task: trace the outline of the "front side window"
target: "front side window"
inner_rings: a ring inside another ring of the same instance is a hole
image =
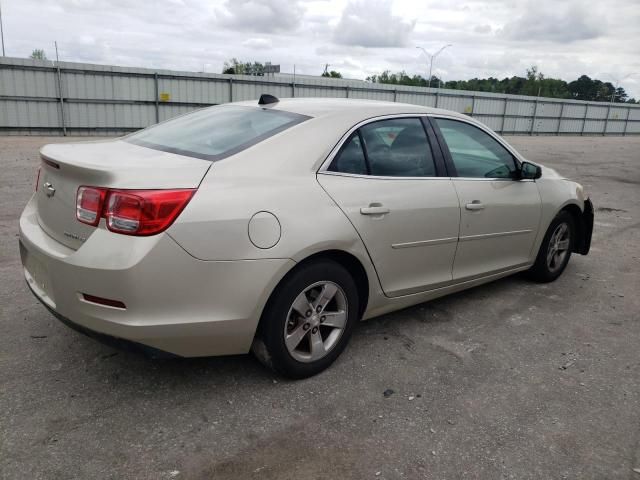
[[[126,141],[149,148],[215,161],[232,155],[309,118],[299,114],[278,110],[228,105],[224,105],[204,109],[170,120],[135,133],[125,138]]]
[[[455,168],[459,177],[500,178],[513,178],[517,169],[513,156],[503,146],[487,133],[476,127],[467,123],[453,120],[435,118],[436,122],[448,147]]]

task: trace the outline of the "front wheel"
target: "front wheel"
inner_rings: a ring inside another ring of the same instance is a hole
[[[259,360],[279,373],[290,378],[304,378],[314,375],[327,368],[340,354],[346,346],[357,321],[359,304],[356,284],[347,270],[339,264],[330,260],[318,260],[300,267],[283,280],[274,293],[263,314],[259,331],[253,346],[253,352]]]
[[[535,262],[529,272],[530,277],[535,280],[541,282],[551,282],[558,278],[562,273],[568,264],[574,244],[574,234],[575,230],[573,216],[568,212],[562,210],[554,219],[551,223],[545,235]]]

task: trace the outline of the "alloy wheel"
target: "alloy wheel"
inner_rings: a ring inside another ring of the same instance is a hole
[[[347,298],[342,288],[334,282],[328,281],[321,281],[313,284],[304,289],[295,299],[288,312],[284,330],[284,340],[288,351],[292,357],[298,361],[306,363],[314,362],[326,356],[335,346],[342,335],[347,324],[348,314]]]
[[[568,224],[563,222],[558,225],[554,231],[549,241],[549,245],[547,253],[547,266],[550,272],[554,272],[561,268],[569,252],[570,244],[570,228]]]

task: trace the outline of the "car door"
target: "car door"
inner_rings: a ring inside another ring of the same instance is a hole
[[[541,218],[541,200],[537,186],[533,180],[518,180],[519,163],[511,152],[489,132],[463,120],[432,117],[431,121],[439,141],[460,202],[461,214],[459,241],[453,268],[454,281],[468,279],[507,270],[531,263],[532,250]]]
[[[318,174],[318,181],[348,217],[361,237],[373,262],[385,295],[396,296],[427,290],[451,282],[453,262],[457,243],[460,215],[458,198],[451,181],[445,174],[444,163],[439,148],[431,149],[429,137],[436,143],[432,130],[418,116],[371,121],[351,133],[336,154]]]

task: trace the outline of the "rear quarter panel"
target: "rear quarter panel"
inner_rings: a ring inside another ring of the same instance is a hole
[[[328,250],[339,250],[352,254],[363,264],[369,278],[370,302],[381,293],[380,284],[367,252],[356,230],[344,214],[322,188],[316,179],[316,170],[346,129],[317,125],[313,128],[303,127],[304,123],[229,158],[214,163],[190,203],[167,232],[188,253],[198,259],[207,260],[292,259],[297,263],[316,253]],[[281,230],[279,241],[272,248],[257,248],[249,238],[249,221],[257,212],[269,212],[277,218]]]

